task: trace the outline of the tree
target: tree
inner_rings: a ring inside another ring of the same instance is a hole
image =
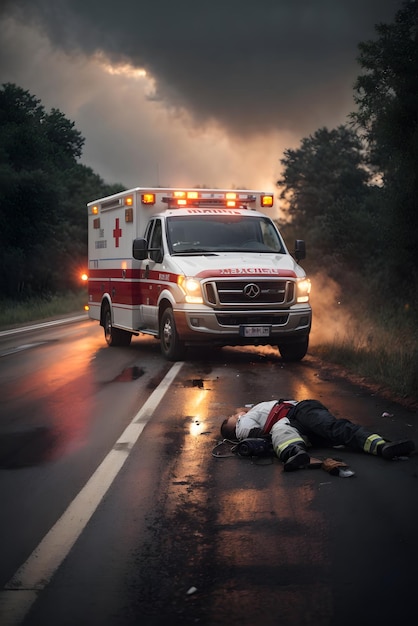
[[[355,93],[354,98],[359,110],[351,114],[352,119],[367,141],[370,154],[370,162],[381,175],[383,181],[384,201],[383,205],[388,213],[387,218],[390,226],[388,230],[387,248],[397,252],[392,255],[391,264],[395,278],[407,286],[411,284],[411,273],[418,279],[418,258],[416,252],[418,245],[418,65],[417,3],[413,0],[406,0],[398,11],[392,24],[379,24],[375,27],[378,35],[378,40],[360,43],[358,60],[363,70],[354,87]]]
[[[54,158],[55,167],[71,166],[74,160],[81,157],[84,143],[84,139],[78,131],[74,129],[74,123],[65,118],[64,114],[56,109],[52,109],[50,114],[46,114],[42,121],[42,128],[45,134],[49,149],[49,156]]]
[[[125,187],[118,183],[111,185],[106,184],[101,177],[94,172],[91,168],[81,164],[76,164],[67,174],[67,180],[65,190],[65,194],[61,199],[60,203],[62,215],[61,236],[57,241],[56,257],[59,261],[59,267],[64,267],[68,269],[64,276],[58,268],[56,284],[60,285],[61,289],[71,289],[75,281],[79,280],[80,267],[87,267],[87,239],[88,235],[87,202],[102,197],[123,191]]]
[[[46,113],[39,101],[27,91],[15,85],[8,83],[3,85],[0,91],[0,163],[7,163],[15,170],[22,170],[41,169],[50,173],[69,166],[81,156],[84,139],[74,127],[74,123],[69,121],[58,109],[52,109],[51,113]]]
[[[310,248],[316,250],[318,258],[323,259],[324,255],[342,259],[350,259],[351,263],[360,264],[364,258],[364,240],[370,227],[370,216],[363,210],[370,191],[368,184],[370,173],[365,166],[365,157],[361,141],[355,131],[345,126],[340,126],[333,130],[322,128],[309,137],[302,139],[300,149],[287,149],[281,162],[284,169],[282,178],[276,182],[281,189],[280,197],[285,203],[285,209],[292,223],[292,228],[309,241]]]
[[[87,202],[96,197],[104,196],[123,189],[122,185],[106,185],[102,179],[89,168],[78,163],[85,140],[71,122],[57,108],[47,113],[39,100],[18,86],[7,83],[0,89],[0,224],[0,262],[3,271],[0,277],[0,292],[2,296],[17,297],[48,294],[69,289],[74,286],[74,268],[85,264],[87,255]]]

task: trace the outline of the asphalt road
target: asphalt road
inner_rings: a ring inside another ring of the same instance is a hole
[[[158,342],[148,337],[135,338],[129,348],[105,348],[101,329],[93,322],[75,320],[71,323],[0,336],[0,584],[0,622],[2,626],[114,626],[183,624],[220,625],[340,626],[411,623],[416,617],[418,500],[417,495],[418,456],[391,462],[342,449],[315,451],[315,456],[341,458],[356,472],[353,478],[332,477],[321,469],[284,474],[277,458],[242,459],[230,454],[228,447],[218,449],[220,421],[237,407],[280,397],[320,399],[339,417],[348,417],[390,438],[407,437],[418,442],[416,413],[341,379],[309,356],[299,364],[284,364],[274,350],[242,348],[191,352],[186,363],[172,364],[161,359]]]

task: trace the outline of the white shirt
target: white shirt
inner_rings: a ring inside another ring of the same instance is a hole
[[[247,412],[239,416],[236,425],[236,436],[239,441],[248,437],[250,431],[254,428],[263,428],[266,422],[272,408],[277,404],[277,400],[262,402],[257,404]],[[286,403],[295,405],[299,402],[292,400],[285,400]]]

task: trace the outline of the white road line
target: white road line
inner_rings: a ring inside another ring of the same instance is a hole
[[[183,365],[182,361],[173,365],[160,384],[132,420],[101,464],[53,527],[49,531],[24,564],[19,568],[0,593],[0,623],[4,626],[19,626],[39,594],[44,589],[75,543],[118,474],[147,423]]]
[[[0,357],[8,356],[12,354],[13,354],[33,348],[44,344],[48,342],[41,341],[43,342],[39,342],[28,344],[24,344],[5,351],[0,353]]]
[[[75,322],[75,321],[88,320],[89,318],[85,315],[79,315],[74,317],[68,318],[64,318],[36,324],[7,330],[3,331],[0,331],[0,337],[17,334],[30,331],[57,325]]]

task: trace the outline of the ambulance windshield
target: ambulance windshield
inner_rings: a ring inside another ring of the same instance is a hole
[[[167,234],[170,253],[175,255],[194,254],[215,254],[225,252],[267,253],[286,254],[284,245],[276,229],[269,219],[257,216],[252,216],[212,214],[196,217],[182,216],[168,217],[167,222]]]

